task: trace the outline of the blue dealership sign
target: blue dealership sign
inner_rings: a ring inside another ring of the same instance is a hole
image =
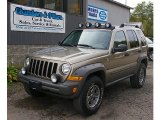
[[[108,20],[108,11],[104,9],[89,5],[88,6],[88,18],[89,20],[93,20],[103,22],[107,22]]]

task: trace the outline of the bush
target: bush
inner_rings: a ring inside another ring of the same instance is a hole
[[[10,66],[8,67],[7,68],[7,82],[10,83],[17,82],[18,80],[18,72],[19,70],[14,66]]]

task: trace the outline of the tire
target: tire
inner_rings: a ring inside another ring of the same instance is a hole
[[[97,112],[102,102],[104,87],[102,80],[97,76],[92,76],[88,78],[81,92],[81,93],[78,98],[74,99],[73,102],[75,109],[80,113],[86,116],[88,116]],[[91,102],[92,100],[92,102],[93,103],[89,102],[89,97]],[[94,92],[92,91],[94,90]],[[92,93],[93,92],[93,95]]]
[[[28,85],[24,84],[24,88],[27,93],[33,97],[41,97],[45,95],[46,94],[44,94],[40,92],[30,88]]]
[[[148,59],[151,61],[153,61],[153,51],[149,51],[148,55]]]
[[[135,75],[130,78],[130,81],[132,88],[139,88],[143,87],[144,83],[145,83],[146,75],[146,68],[145,64],[141,63],[140,67],[139,67],[138,71]]]

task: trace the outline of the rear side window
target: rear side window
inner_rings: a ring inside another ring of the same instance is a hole
[[[117,48],[120,44],[124,44],[127,45],[127,43],[125,35],[123,31],[119,31],[115,34],[114,43],[114,47]]]
[[[135,31],[131,30],[127,30],[127,32],[125,33],[127,33],[130,45],[130,48],[134,48],[139,47],[139,42],[136,34]]]
[[[136,30],[137,36],[140,41],[141,41],[141,45],[144,46],[146,45],[146,43],[144,35],[142,31],[140,30]]]

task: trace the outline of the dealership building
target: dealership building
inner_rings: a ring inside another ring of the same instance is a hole
[[[7,36],[8,48],[7,46],[8,54],[7,56],[8,60],[8,65],[13,64],[19,66],[23,66],[23,61],[26,55],[33,52],[44,48],[49,47],[56,45],[59,41],[63,40],[71,31],[78,27],[79,23],[91,22],[92,23],[99,22],[104,23],[108,22],[114,25],[119,25],[122,23],[128,23],[130,16],[130,11],[131,7],[125,5],[120,3],[113,0],[7,0],[7,10],[8,8],[7,15],[8,13],[7,24],[8,22],[7,31],[8,35]]]

